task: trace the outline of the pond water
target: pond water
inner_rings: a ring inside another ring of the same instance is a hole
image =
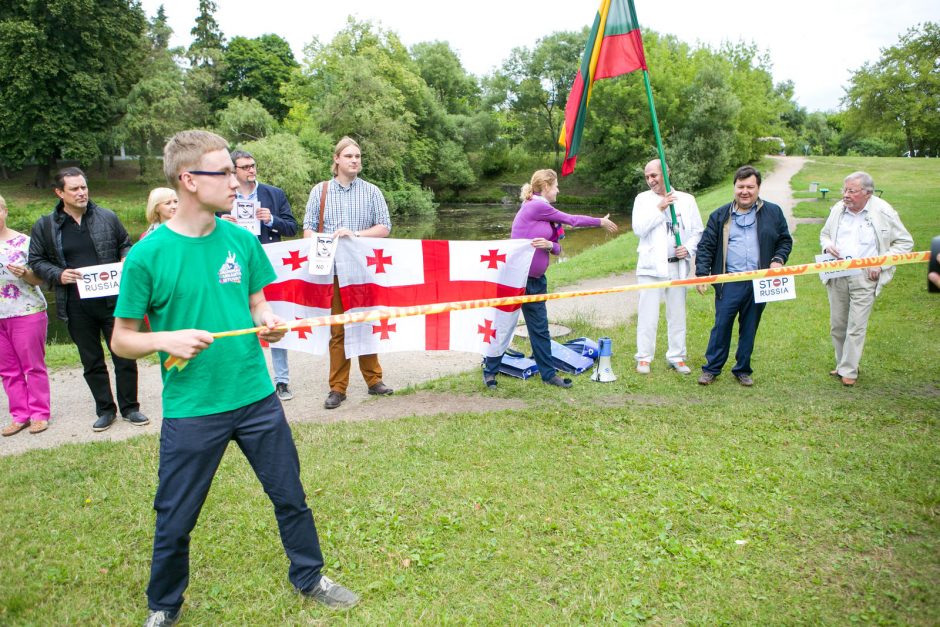
[[[462,205],[440,205],[434,215],[401,217],[393,218],[393,237],[404,239],[468,240],[509,239],[512,221],[518,209],[516,205]],[[563,261],[589,248],[614,238],[601,228],[566,228],[566,238],[562,241],[563,253],[558,260]],[[48,343],[71,342],[65,325],[55,317],[54,292],[44,292],[50,307]],[[599,207],[572,207],[558,206],[560,210],[569,213],[601,217],[609,211]],[[621,233],[630,229],[630,213],[626,211],[610,212],[610,218],[620,227]]]

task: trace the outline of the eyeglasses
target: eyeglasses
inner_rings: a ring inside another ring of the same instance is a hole
[[[845,188],[841,190],[841,194],[856,195],[862,193],[863,193],[868,190],[858,189],[851,189]]]
[[[186,171],[180,174],[178,177],[181,181],[183,173],[187,173],[191,175],[218,176],[233,176],[234,172],[231,170],[224,170],[220,171]]]
[[[251,164],[241,165],[235,166],[237,170],[238,169],[246,171],[253,170],[257,170],[257,166],[256,162]]]
[[[756,222],[756,211],[750,211],[744,214],[740,214],[736,212],[732,211],[732,217],[736,226],[742,229],[746,229],[752,227]]]

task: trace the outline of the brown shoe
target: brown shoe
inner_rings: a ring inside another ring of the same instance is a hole
[[[741,374],[739,375],[735,375],[737,380],[742,386],[749,387],[753,386],[754,382],[751,376],[747,374]]]
[[[48,420],[36,420],[32,422],[28,432],[31,434],[37,434],[42,432],[48,429]]]
[[[31,425],[29,421],[19,423],[21,422],[13,422],[9,425],[3,428],[3,429],[0,433],[2,436],[7,437],[14,435],[25,429]]]
[[[380,381],[380,382],[368,388],[368,395],[389,395],[393,394],[393,389],[389,387]]]
[[[335,391],[331,390],[328,395],[324,403],[324,408],[329,410],[334,409],[340,406],[342,402],[346,400],[346,395],[342,393]]]
[[[858,379],[846,377],[841,377],[841,381],[843,385],[847,387],[851,387],[855,385]]]
[[[703,385],[708,385],[713,384],[717,376],[708,372],[703,372],[701,376],[700,376],[698,380],[698,384]]]

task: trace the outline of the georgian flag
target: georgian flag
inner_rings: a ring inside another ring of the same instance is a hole
[[[380,238],[345,238],[339,238],[334,269],[338,277],[345,311],[366,311],[391,306],[398,307],[523,295],[534,249],[528,240],[464,241],[404,240]],[[482,308],[345,325],[345,348],[348,357],[397,351],[454,350],[479,353],[489,356],[501,355],[509,345],[519,316],[519,305],[498,308]],[[330,315],[333,289],[332,274],[317,277],[308,272],[308,253],[312,239],[298,239],[263,246],[277,275],[276,280],[264,288],[265,297],[276,314],[286,321]],[[276,347],[318,354],[328,353],[329,327],[301,327],[290,330]]]
[[[313,239],[300,239],[263,245],[264,249],[277,275],[276,280],[264,288],[264,294],[274,313],[286,321],[330,315],[333,290],[333,275],[315,276],[308,273],[308,252]],[[300,327],[292,328],[274,347],[318,354],[327,354],[330,334],[330,327]]]
[[[529,239],[482,241],[405,240],[381,238],[341,238],[336,255],[336,267],[344,309],[349,312],[370,310],[385,307],[400,307],[523,295],[534,250]],[[482,308],[345,325],[345,345],[347,357],[396,351],[455,350],[480,353],[491,356],[501,355],[509,344],[519,315],[519,305],[498,308]]]

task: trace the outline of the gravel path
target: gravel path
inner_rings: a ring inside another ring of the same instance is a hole
[[[469,390],[465,396],[424,392],[380,398],[368,397],[365,386],[354,365],[347,401],[335,410],[324,410],[322,404],[327,392],[328,357],[292,352],[289,358],[295,399],[283,404],[289,421],[327,423],[346,421],[377,420],[470,411],[481,412],[525,408],[524,402],[517,399],[492,398],[482,393],[482,388]],[[119,419],[109,430],[97,434],[90,429],[95,419],[92,400],[79,368],[62,369],[51,373],[52,415],[49,429],[42,434],[31,435],[24,431],[17,435],[0,439],[0,456],[17,454],[31,449],[52,448],[63,444],[96,441],[117,441],[144,434],[159,434],[162,422],[160,393],[162,387],[159,366],[141,363],[139,369],[140,408],[152,421],[146,427],[136,427]],[[453,352],[408,352],[383,355],[381,359],[387,384],[396,389],[416,385],[451,374],[477,369],[480,358],[476,354]],[[555,322],[582,320],[600,327],[613,327],[630,321],[636,314],[637,292],[548,301],[549,319]],[[793,200],[788,181],[803,165],[806,159],[795,157],[771,157],[776,163],[774,171],[763,179],[761,196],[783,206],[792,232],[796,225],[792,215]],[[635,283],[633,272],[580,282],[574,286],[552,286],[555,291],[598,289]],[[0,408],[4,415],[3,425],[8,423],[6,396],[0,390]]]

